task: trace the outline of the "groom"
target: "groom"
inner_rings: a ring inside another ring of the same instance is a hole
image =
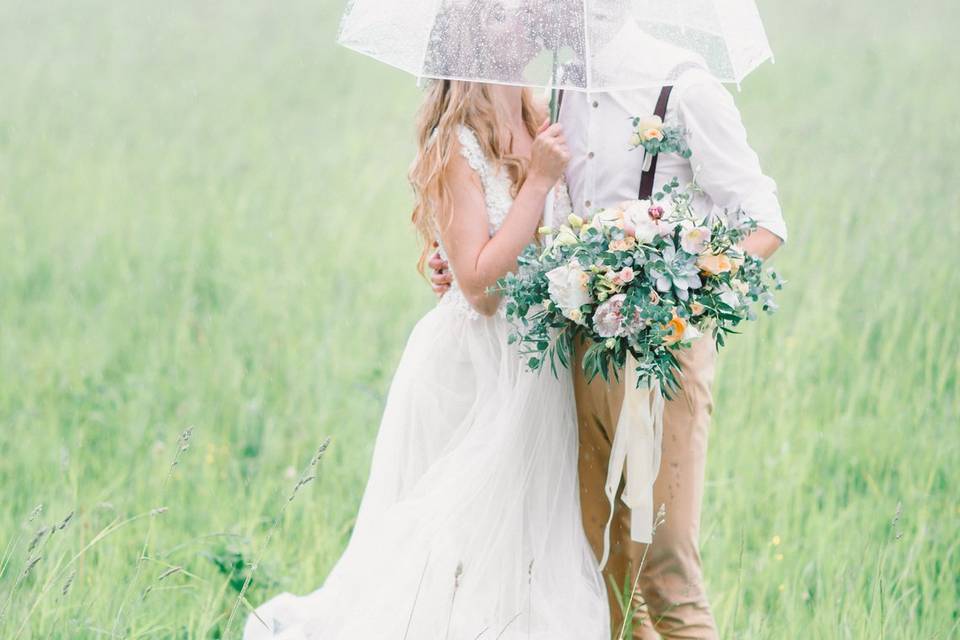
[[[572,157],[565,176],[576,212],[585,214],[627,200],[647,198],[675,176],[684,185],[695,177],[702,190],[695,203],[698,213],[741,207],[760,227],[743,242],[743,250],[765,259],[775,252],[787,236],[774,182],[762,173],[757,156],[749,145],[740,115],[728,91],[705,70],[702,61],[678,57],[670,62],[672,73],[664,87],[600,93],[566,92],[560,103],[559,121],[563,124]],[[613,520],[610,557],[604,572],[610,598],[613,638],[618,638],[624,620],[619,600],[629,593],[639,574],[633,630],[634,639],[716,639],[718,634],[704,586],[698,545],[708,430],[713,405],[711,389],[717,352],[709,335],[679,353],[683,388],[665,405],[661,466],[653,489],[655,506],[665,505],[665,520],[657,529],[642,566],[643,545],[631,541],[629,509],[617,499]],[[588,383],[580,367],[573,368],[580,441],[579,470],[583,527],[599,559],[610,506],[604,491],[611,447],[624,395],[633,392],[621,383],[606,383],[599,377]],[[673,154],[662,154],[646,161],[643,150],[631,150],[632,117],[659,115],[667,125],[683,126],[692,155],[688,160]],[[631,19],[611,18],[611,34],[599,56],[614,56],[626,74],[640,47],[654,44]],[[447,265],[436,255],[431,261],[433,288],[442,295],[452,279]],[[580,73],[574,66],[566,74]]]

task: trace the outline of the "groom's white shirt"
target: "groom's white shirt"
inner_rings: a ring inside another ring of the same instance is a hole
[[[676,79],[664,120],[667,125],[680,125],[685,129],[692,155],[689,160],[674,154],[662,154],[658,161],[654,193],[675,176],[684,184],[692,180],[695,173],[703,193],[696,198],[695,207],[700,213],[740,207],[763,228],[786,240],[787,232],[774,181],[762,172],[758,156],[749,145],[740,114],[729,91],[702,67],[691,66]],[[661,87],[603,92],[566,91],[560,115],[572,156],[565,176],[575,212],[582,214],[626,200],[635,200],[638,195],[645,154],[642,148],[631,150],[632,116],[652,116]],[[638,28],[627,26],[610,42],[609,51],[629,65],[629,57],[641,54],[644,36]]]

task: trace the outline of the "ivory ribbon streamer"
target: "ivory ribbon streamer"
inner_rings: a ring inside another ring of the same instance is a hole
[[[644,160],[642,170],[643,172],[649,171],[652,165],[652,162],[654,155],[644,150]]]
[[[631,510],[631,539],[637,542],[649,544],[652,540],[654,511],[653,506],[653,485],[659,472],[661,453],[664,400],[658,383],[637,388],[638,376],[636,370],[637,364],[632,355],[628,355],[624,367],[625,389],[623,402],[612,445],[605,487],[610,506],[610,513],[605,527],[603,553],[600,563],[600,570],[604,568],[609,558],[610,548],[610,533],[615,505],[617,489],[626,469],[626,482],[622,500]]]

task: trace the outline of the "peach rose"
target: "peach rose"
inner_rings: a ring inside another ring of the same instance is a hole
[[[645,141],[654,139],[658,140],[662,140],[664,136],[662,131],[663,127],[663,119],[655,115],[650,117],[641,119],[636,126],[642,141]]]
[[[608,246],[610,251],[628,251],[634,248],[636,244],[636,238],[632,236],[625,236],[624,238],[611,241]]]
[[[672,318],[663,328],[669,332],[664,337],[664,343],[668,346],[672,346],[680,342],[683,338],[686,331],[687,325],[686,321],[674,313]]]
[[[655,128],[649,128],[642,133],[642,137],[647,140],[655,139],[659,141],[663,139],[664,136],[661,129]]]
[[[729,257],[725,253],[717,254],[706,253],[699,256],[696,263],[701,272],[707,275],[717,275],[731,271],[733,267],[732,263]]]

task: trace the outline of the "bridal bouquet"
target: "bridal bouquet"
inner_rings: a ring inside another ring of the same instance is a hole
[[[740,210],[698,218],[692,207],[696,184],[681,188],[676,178],[651,200],[631,201],[597,212],[589,221],[572,214],[560,228],[541,228],[546,247],[533,244],[521,254],[518,270],[499,281],[498,290],[505,298],[505,311],[516,327],[510,342],[523,344],[531,370],[540,370],[547,362],[556,375],[556,362],[569,368],[575,336],[583,336],[591,343],[582,362],[587,378],[618,376],[630,353],[636,361],[638,384],[659,382],[666,395],[678,389],[676,350],[709,332],[719,347],[741,322],[755,319],[757,305],[770,314],[776,310],[772,291],[784,284],[773,270],[764,271],[761,260],[742,252],[737,246],[757,225]]]

